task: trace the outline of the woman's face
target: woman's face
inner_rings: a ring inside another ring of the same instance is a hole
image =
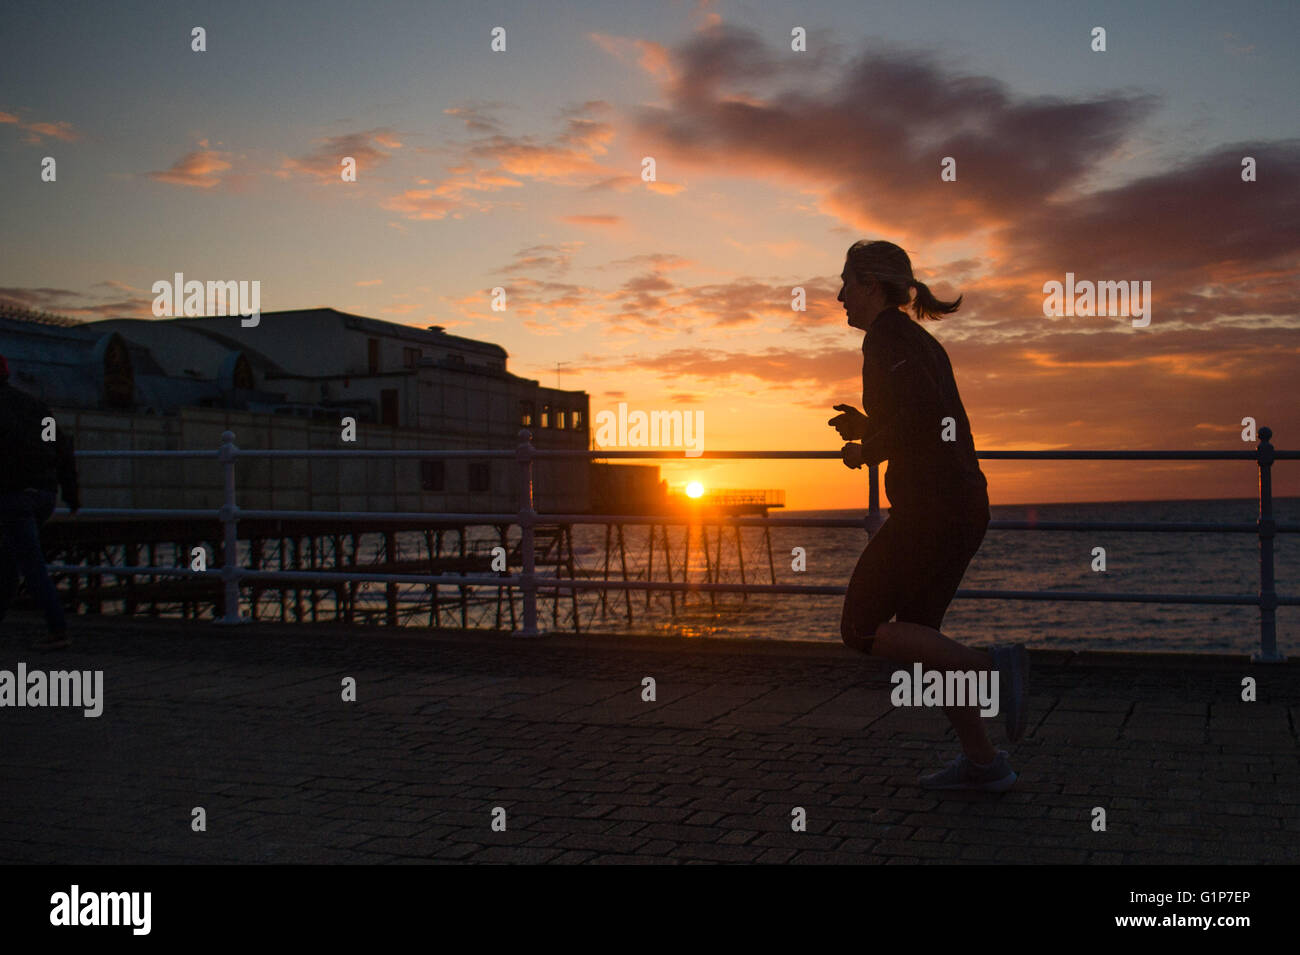
[[[846,263],[841,278],[843,283],[837,300],[843,303],[847,316],[847,322],[851,327],[866,330],[880,309],[873,306],[874,299],[879,296],[878,282],[871,280],[865,285],[859,283],[857,277]]]

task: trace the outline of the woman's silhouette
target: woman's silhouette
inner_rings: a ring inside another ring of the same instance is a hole
[[[866,333],[863,343],[863,413],[847,405],[836,405],[839,414],[828,422],[849,442],[842,450],[845,465],[854,468],[889,460],[885,484],[891,515],[871,538],[851,577],[840,626],[845,645],[902,664],[920,663],[925,670],[998,671],[1000,707],[1006,716],[1008,740],[1015,742],[1024,734],[1028,662],[1023,645],[977,650],[953,641],[939,631],[945,612],[983,538],[990,517],[986,480],[979,467],[969,425],[945,350],[927,331],[901,311],[916,290],[910,305],[917,319],[938,319],[957,310],[962,300],[943,302],[913,276],[910,260],[904,250],[886,241],[858,241],[848,251],[838,300],[844,303],[849,325]],[[977,707],[944,707],[964,752],[943,771],[920,779],[925,788],[1005,790],[1016,781],[1005,751],[994,750]]]

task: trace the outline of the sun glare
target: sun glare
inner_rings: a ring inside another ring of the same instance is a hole
[[[691,498],[699,498],[703,495],[704,491],[703,485],[697,481],[693,481],[688,483],[685,489],[686,495]]]

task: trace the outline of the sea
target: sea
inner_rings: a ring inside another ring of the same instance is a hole
[[[990,530],[964,576],[962,589],[1057,590],[1091,593],[1259,594],[1259,538],[1251,533]],[[941,629],[956,640],[976,646],[1012,641],[1043,649],[1250,653],[1260,647],[1259,608],[1253,606],[969,599],[958,596],[950,606]],[[754,594],[743,598],[694,594],[672,614],[667,595],[632,595],[632,621],[627,622],[625,595],[609,594],[603,607],[583,615],[582,628],[744,639],[839,642],[840,597]],[[1042,504],[991,507],[993,520],[1034,521],[1252,523],[1259,517],[1257,499]],[[868,538],[865,530],[772,527],[771,550],[777,584],[845,585]],[[706,563],[698,530],[690,564],[691,580],[705,581],[711,567],[722,567],[717,579],[737,583],[739,557],[746,559],[746,581],[769,584],[772,578],[760,530],[745,529],[739,555],[733,533],[727,529]],[[1276,591],[1284,595],[1300,595],[1300,534],[1278,534],[1274,546]],[[575,548],[581,567],[604,566],[604,528],[585,525],[575,530]],[[1300,608],[1284,606],[1277,609],[1277,641],[1282,653],[1300,654]],[[628,527],[624,550],[632,577],[642,574],[648,554],[646,529]],[[1280,522],[1300,523],[1300,497],[1274,501],[1274,518]],[[861,518],[863,511],[776,511],[771,516],[819,518]],[[807,569],[792,570],[794,548],[804,548]],[[675,561],[681,563],[683,537],[669,535]],[[1097,547],[1105,548],[1105,571],[1093,569]],[[653,577],[664,580],[661,551]],[[587,609],[598,596],[584,598]]]

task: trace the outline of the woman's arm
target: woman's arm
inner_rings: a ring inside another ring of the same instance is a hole
[[[932,412],[939,406],[938,384],[925,368],[924,356],[918,355],[900,338],[883,336],[864,351],[863,382],[863,403],[868,415],[867,427],[862,440],[864,463],[875,464],[894,458],[903,444],[921,427],[928,427],[927,418],[934,418],[933,427],[938,428],[939,422]]]
[[[861,412],[851,406],[843,404],[836,404],[833,409],[842,413],[829,420],[828,424],[836,429],[842,439],[850,441],[861,439],[867,431],[867,417]]]

